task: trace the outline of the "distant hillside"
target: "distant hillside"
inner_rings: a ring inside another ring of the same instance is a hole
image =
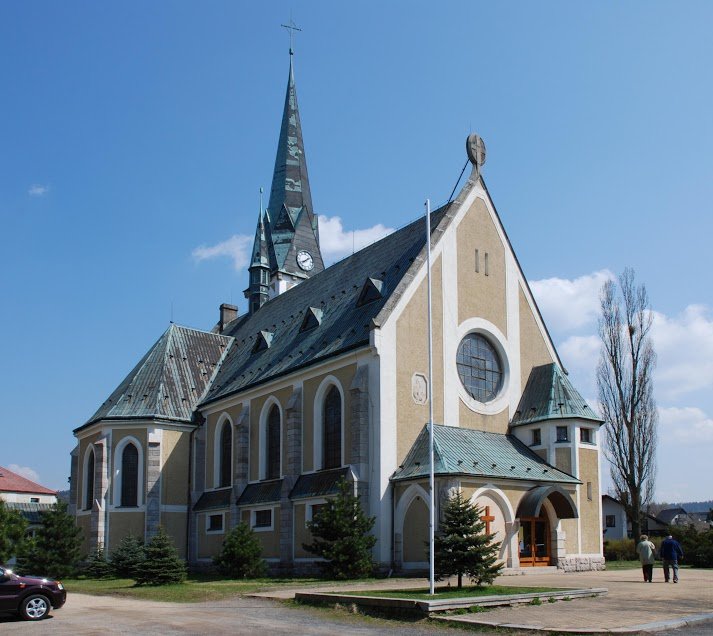
[[[695,512],[708,512],[713,506],[713,500],[707,500],[709,501],[695,502],[689,502],[672,504],[668,507],[680,507],[690,513]]]
[[[68,488],[67,490],[57,491],[57,496],[58,500],[63,501],[69,503],[70,490]]]

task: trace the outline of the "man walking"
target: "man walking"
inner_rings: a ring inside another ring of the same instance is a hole
[[[660,549],[660,556],[663,561],[663,566],[665,582],[669,582],[670,578],[670,568],[673,568],[673,583],[678,583],[678,563],[679,559],[683,557],[683,552],[679,542],[673,539],[672,535],[668,535],[661,544]]]

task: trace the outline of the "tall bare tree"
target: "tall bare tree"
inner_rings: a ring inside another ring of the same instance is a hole
[[[601,306],[599,329],[602,347],[597,373],[597,380],[600,404],[606,427],[605,453],[610,463],[612,477],[617,498],[621,501],[632,524],[633,537],[638,538],[641,531],[644,510],[653,499],[656,471],[655,458],[657,442],[657,411],[653,393],[652,374],[657,360],[650,335],[653,318],[645,285],[636,285],[634,271],[627,267],[616,282],[610,280],[603,285],[600,296]]]

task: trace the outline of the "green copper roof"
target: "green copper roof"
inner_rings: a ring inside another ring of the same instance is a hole
[[[458,475],[478,477],[575,484],[582,483],[572,476],[548,464],[529,448],[513,436],[457,427],[434,425],[434,471],[436,475]],[[429,476],[429,438],[428,427],[424,426],[402,465],[391,478],[392,482]]]
[[[599,422],[603,422],[593,411],[574,387],[567,376],[560,367],[552,363],[533,368],[515,414],[511,422],[511,426],[523,425],[545,420],[571,418],[584,419]]]

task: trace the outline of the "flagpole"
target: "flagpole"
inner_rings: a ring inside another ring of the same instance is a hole
[[[427,265],[428,335],[428,389],[429,411],[429,462],[430,496],[429,545],[429,591],[430,595],[435,595],[435,551],[434,547],[435,529],[435,489],[434,466],[434,440],[433,417],[433,377],[432,350],[433,346],[432,337],[432,309],[431,286],[431,244],[430,201],[428,198],[425,203],[426,209],[426,225]]]

